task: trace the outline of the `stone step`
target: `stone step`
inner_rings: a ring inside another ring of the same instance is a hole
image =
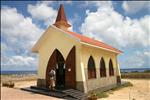
[[[36,93],[40,94],[49,95],[47,96],[52,96],[60,98],[62,98],[66,96],[67,96],[67,94],[53,91],[50,91],[48,92],[44,90],[39,90],[28,87],[29,88],[21,88],[21,90],[23,90]]]
[[[85,100],[87,98],[86,94],[78,90],[72,89],[68,89],[61,92],[67,93],[66,94],[71,96],[80,100]]]
[[[50,89],[43,87],[31,86],[29,87],[32,89],[43,90],[48,92],[51,91]],[[59,92],[63,93],[62,90],[54,90],[55,92]]]
[[[73,89],[59,90],[51,91],[47,88],[34,86],[32,86],[29,88],[21,89],[24,90],[37,93],[46,95],[53,96],[61,98],[64,98],[68,100],[86,100],[87,99],[87,95],[81,91]]]
[[[84,93],[76,92],[71,91],[69,92],[63,92],[65,93],[75,95],[84,95]]]
[[[84,93],[78,90],[68,89],[69,90],[65,90],[62,92],[69,93],[77,93],[84,94]]]
[[[75,97],[83,97],[84,95],[85,94],[75,93],[68,93],[66,94],[71,95]]]

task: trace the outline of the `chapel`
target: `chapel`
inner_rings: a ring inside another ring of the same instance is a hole
[[[68,28],[72,26],[68,23],[66,15],[65,16],[64,6],[61,4],[58,10],[57,18],[56,19],[54,24],[49,26],[42,35],[32,48],[32,52],[37,53],[38,53],[39,57],[38,72],[37,87],[43,87],[48,88],[50,78],[48,73],[49,73],[51,69],[55,68],[56,70],[56,89],[76,89],[84,92],[85,93],[92,90],[97,89],[106,88],[110,88],[117,85],[121,83],[121,78],[119,65],[118,63],[117,56],[123,52],[101,41],[96,40],[92,38],[90,38],[78,33],[70,31]],[[47,14],[50,13],[49,11]]]

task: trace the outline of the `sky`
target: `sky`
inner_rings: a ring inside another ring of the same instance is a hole
[[[48,26],[53,24],[56,18],[58,9],[60,4],[64,4],[65,11],[68,21],[72,25],[70,30],[78,33],[104,42],[111,45],[116,48],[125,52],[118,57],[120,68],[146,68],[150,67],[150,23],[149,25],[150,19],[150,1],[1,1],[1,70],[37,70],[38,66],[38,54],[31,52],[32,47],[47,28]]]

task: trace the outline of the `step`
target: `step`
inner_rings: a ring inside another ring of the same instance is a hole
[[[49,93],[50,89],[43,87],[31,86],[30,87],[30,88],[40,90],[48,91]],[[64,93],[60,90],[54,90],[55,92],[59,92]]]
[[[29,88],[21,88],[21,90],[32,92],[40,94],[44,94],[44,95],[58,97],[59,98],[63,98],[63,97],[67,96],[67,94],[53,91],[50,91],[48,92],[44,90],[39,90],[28,87]]]
[[[87,98],[86,94],[78,90],[72,89],[68,89],[61,92],[67,93],[66,94],[71,96],[80,100],[82,99],[83,100]]]

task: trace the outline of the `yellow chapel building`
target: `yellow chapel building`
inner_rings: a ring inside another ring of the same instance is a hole
[[[65,89],[76,89],[82,91],[86,93],[89,91],[97,89],[106,88],[110,88],[117,85],[121,83],[121,79],[120,70],[117,58],[118,55],[122,53],[123,52],[107,44],[82,35],[74,32],[69,31],[68,29],[71,25],[67,23],[67,18],[66,18],[63,5],[60,5],[55,23],[54,24],[49,26],[47,29],[32,48],[32,52],[40,54],[39,55],[39,61],[38,72],[37,87],[44,87],[48,88],[49,84],[49,78],[50,80],[49,74],[50,70],[54,68],[56,69],[56,89],[62,88]]]

